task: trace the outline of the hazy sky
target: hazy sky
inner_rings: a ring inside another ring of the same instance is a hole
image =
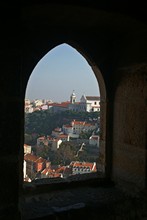
[[[88,96],[99,96],[99,87],[95,76],[91,68],[83,56],[76,50],[70,46],[66,44],[61,44],[53,49],[42,58],[38,63],[34,69],[29,79],[28,84],[26,90],[26,94],[25,98],[27,98],[31,100],[36,99],[46,99],[51,100],[54,102],[70,101],[70,96],[74,90],[77,98],[76,101],[80,101],[81,96],[84,94]]]

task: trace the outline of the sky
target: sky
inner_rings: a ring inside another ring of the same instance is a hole
[[[80,101],[80,99],[84,94],[87,96],[99,96],[99,86],[95,76],[90,66],[86,60],[77,50],[70,46],[66,44],[61,44],[50,51],[39,61],[32,72],[27,85],[26,91],[25,98],[32,100],[37,99],[44,99],[51,100],[54,102],[62,102],[70,100],[70,96],[74,90],[76,97],[76,101]]]

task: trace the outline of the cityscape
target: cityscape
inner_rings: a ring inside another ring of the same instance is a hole
[[[66,179],[72,176],[83,174],[96,173],[98,169],[97,165],[99,153],[100,116],[100,96],[87,96],[83,94],[79,102],[77,101],[74,89],[69,97],[69,101],[58,103],[51,100],[40,99],[30,100],[25,98],[25,124],[24,147],[24,156],[23,173],[24,182],[31,182],[39,179],[50,178]]]

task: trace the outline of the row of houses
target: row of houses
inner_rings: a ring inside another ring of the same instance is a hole
[[[67,166],[55,165],[51,165],[51,162],[41,157],[36,156],[30,153],[26,153],[24,156],[24,163],[23,167],[24,179],[25,182],[30,182],[35,179],[50,178],[67,178],[72,175],[82,174],[95,172],[97,171],[96,164],[95,162],[91,163],[89,162],[85,162],[73,161]]]
[[[65,141],[69,141],[71,137],[72,138],[79,138],[79,136],[82,132],[85,133],[90,131],[91,132],[97,128],[97,124],[86,123],[85,121],[78,121],[74,120],[69,124],[63,125],[62,128],[57,127],[52,131],[51,135],[46,136],[48,137],[42,136],[37,139],[37,146],[39,146],[42,144],[47,145],[51,144],[52,146],[52,150],[55,151],[59,148],[60,144]],[[89,143],[90,145],[94,145],[98,147],[99,145],[99,136],[93,134],[89,139]]]
[[[60,145],[62,142],[67,141],[69,140],[69,136],[68,135],[64,135],[64,139],[62,135],[60,137],[60,135],[56,138],[54,138],[50,136],[44,137],[46,136],[42,136],[37,139],[37,145],[38,147],[42,146],[42,144],[47,146],[50,145],[51,145],[51,150],[53,151],[57,151],[55,150],[59,149]],[[90,136],[90,137],[88,141],[89,145],[95,146],[99,147],[99,136],[97,135],[94,135]]]
[[[59,103],[52,102],[51,100],[38,100],[30,101],[29,99],[25,99],[25,113],[31,113],[35,111],[44,110],[48,110],[48,109],[55,113],[56,112],[66,111],[69,110],[79,112],[93,112],[100,111],[100,97],[98,96],[88,96],[82,95],[82,96],[79,103],[76,100],[76,96],[74,92],[73,90],[73,92],[70,96],[70,101],[63,102]]]
[[[69,124],[63,125],[62,127],[64,134],[68,134],[70,137],[75,138],[79,138],[79,136],[83,131],[84,133],[95,130],[97,128],[97,124],[95,123],[96,124],[90,123],[88,123],[84,121],[78,121],[74,120]]]

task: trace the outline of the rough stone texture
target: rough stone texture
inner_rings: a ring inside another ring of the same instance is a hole
[[[135,65],[128,68],[121,69],[118,73],[122,75],[121,80],[118,86],[115,97],[114,118],[114,123],[113,146],[113,178],[121,183],[121,179],[129,184],[136,186],[139,188],[144,188],[146,183],[146,157],[147,153],[146,144],[146,123],[147,125],[146,116],[146,105],[147,91],[146,80],[147,66],[144,64],[140,65]],[[119,130],[115,128],[119,126]]]
[[[54,191],[49,194],[42,194],[34,196],[26,196],[24,201],[22,201],[21,206],[23,214],[23,219],[25,220],[37,217],[38,216],[51,215],[55,215],[63,213],[61,212],[66,212],[70,211],[74,209],[84,209],[84,213],[86,210],[86,208],[95,206],[96,209],[96,207],[100,210],[101,207],[106,206],[117,201],[121,200],[124,196],[119,190],[112,187],[104,188],[94,188],[87,187],[83,188],[78,188],[70,190],[65,190],[61,191],[59,190],[54,192]],[[31,206],[31,212],[29,211]]]
[[[147,218],[147,203],[146,192],[141,193],[140,197],[131,197],[126,195],[116,188],[111,186],[112,187],[94,188],[92,187],[78,188],[70,190],[62,190],[54,191],[48,194],[41,194],[34,196],[28,195],[25,199],[21,201],[21,207],[23,215],[22,216],[22,220],[45,219],[59,219],[57,220],[65,219],[69,220],[77,218],[89,219],[96,220],[96,219],[105,220],[115,219],[122,220],[131,219],[131,220],[135,219],[142,220]]]

